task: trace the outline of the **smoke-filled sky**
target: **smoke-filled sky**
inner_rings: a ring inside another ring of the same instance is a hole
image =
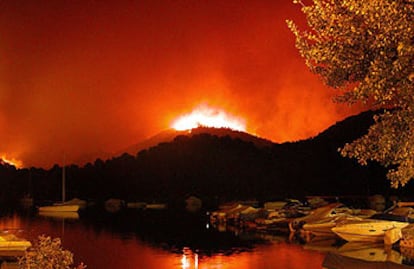
[[[293,19],[304,25],[304,18],[298,5],[294,5],[291,0],[129,0],[116,1],[104,0],[66,0],[52,1],[2,0],[0,7],[0,155],[22,161],[24,166],[41,166],[46,168],[61,162],[65,155],[67,162],[75,162],[88,156],[92,161],[103,152],[116,152],[170,127],[172,120],[202,104],[218,108],[245,120],[249,132],[276,142],[293,141],[314,136],[336,122],[357,111],[353,108],[331,102],[335,91],[324,86],[319,78],[309,72],[294,45],[294,37],[285,24],[285,19]]]

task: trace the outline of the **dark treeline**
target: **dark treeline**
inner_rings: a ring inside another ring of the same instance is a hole
[[[191,136],[179,135],[173,141],[161,144],[139,152],[135,156],[126,154],[104,161],[99,159],[82,167],[74,165],[66,166],[66,186],[68,199],[75,197],[102,202],[110,198],[119,198],[127,201],[166,202],[173,203],[182,201],[189,195],[195,195],[210,203],[215,203],[237,199],[253,199],[266,200],[299,197],[310,195],[369,195],[379,193],[388,195],[396,193],[402,195],[413,189],[410,185],[403,189],[397,191],[390,189],[389,183],[385,178],[385,169],[376,164],[360,167],[355,160],[340,157],[337,148],[361,135],[372,121],[372,112],[367,112],[338,123],[314,138],[292,143],[275,144],[268,147],[258,147],[254,143],[227,136],[219,136],[208,134],[199,134]],[[56,165],[49,170],[35,168],[25,169],[17,169],[4,163],[0,168],[0,193],[3,203],[15,202],[25,194],[30,193],[38,203],[50,200],[56,201],[61,199],[61,186],[62,168]]]

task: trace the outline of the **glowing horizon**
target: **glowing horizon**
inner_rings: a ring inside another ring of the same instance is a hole
[[[171,126],[178,117],[191,112],[200,104],[208,104],[233,115],[217,125],[247,132],[278,143],[297,141],[313,137],[336,122],[356,113],[361,109],[331,102],[337,92],[325,86],[319,77],[309,71],[295,45],[295,37],[286,25],[287,18],[306,26],[306,18],[298,7],[290,1],[192,1],[191,6],[184,1],[143,1],[89,1],[87,6],[78,1],[43,1],[42,8],[30,1],[23,1],[17,6],[14,1],[2,1],[2,50],[7,68],[2,73],[0,96],[0,157],[3,153],[12,161],[21,159],[23,167],[37,167],[50,168],[61,161],[63,152],[68,152],[67,163],[85,164],[138,143]],[[177,124],[176,128],[187,129],[201,125],[218,126],[205,119],[193,119],[192,126]],[[236,116],[236,123],[227,124]]]
[[[171,127],[177,131],[190,130],[199,127],[229,128],[233,130],[246,132],[246,125],[244,120],[238,117],[229,114],[222,109],[210,107],[205,105],[200,105],[194,109],[191,113],[180,116],[172,123]]]

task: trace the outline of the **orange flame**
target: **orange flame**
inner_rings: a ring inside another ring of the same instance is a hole
[[[205,105],[201,105],[196,108],[189,114],[186,114],[178,118],[173,122],[172,127],[176,130],[180,131],[184,130],[188,130],[202,126],[206,127],[223,128],[228,128],[239,131],[246,131],[245,121],[241,118],[235,117],[218,108],[212,108]]]
[[[22,168],[23,166],[23,162],[14,158],[8,158],[6,154],[2,154],[1,156],[0,154],[0,163],[2,159],[3,162],[16,167],[17,168]]]

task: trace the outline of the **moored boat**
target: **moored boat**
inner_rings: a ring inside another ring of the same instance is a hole
[[[307,233],[309,233],[314,236],[335,236],[335,233],[331,229],[339,225],[343,225],[347,223],[352,223],[362,221],[364,221],[364,215],[356,215],[348,213],[338,214],[337,216],[329,217],[317,221],[306,223],[302,226],[302,230]]]
[[[338,216],[338,215],[335,210],[340,207],[343,206],[341,203],[332,203],[315,209],[310,212],[306,215],[305,216],[293,219],[290,223],[289,226],[292,232],[302,228],[304,224],[308,223],[317,222],[326,219]]]
[[[313,210],[307,215],[303,217],[297,218],[292,221],[289,226],[291,231],[297,234],[308,242],[311,238],[311,236],[324,236],[322,237],[330,236],[328,237],[336,236],[332,229],[334,227],[341,223],[345,223],[353,221],[361,221],[374,213],[364,211],[360,209],[356,210],[348,207],[340,203],[331,203],[320,207]]]
[[[63,165],[62,172],[62,202],[56,203],[52,205],[46,206],[41,206],[38,208],[39,212],[77,212],[80,208],[81,204],[85,201],[78,199],[76,200],[66,201],[66,192],[65,181],[66,183],[65,176],[65,165]]]
[[[354,241],[375,242],[379,242],[384,240],[385,232],[392,229],[402,229],[410,225],[406,222],[389,221],[381,220],[365,219],[365,220],[348,223],[336,226],[332,228],[333,232],[343,239],[350,242]]]
[[[328,219],[324,219],[318,222],[306,223],[302,226],[302,230],[311,234],[311,235],[318,236],[335,236],[335,235],[332,230],[332,228],[337,226],[338,219],[330,218]]]
[[[4,233],[0,233],[0,255],[5,252],[16,251],[24,251],[31,246],[31,245],[30,241],[28,241],[22,238],[18,237],[12,233],[2,232]]]

